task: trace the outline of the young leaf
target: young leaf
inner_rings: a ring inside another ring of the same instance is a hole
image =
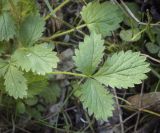
[[[113,31],[119,28],[119,23],[122,22],[123,18],[122,12],[121,11],[118,7],[117,5],[113,4],[110,2],[98,3],[100,2],[93,2],[86,5],[82,10],[81,14],[83,19],[87,25],[90,31],[93,32],[99,33],[103,35],[103,37],[111,35],[111,31]]]
[[[160,50],[160,46],[152,43],[153,42],[148,42],[147,44],[146,42],[146,47],[148,51],[152,54],[155,54],[159,52]]]
[[[26,17],[24,21],[22,22],[19,33],[19,37],[23,45],[31,45],[37,41],[42,35],[42,32],[46,29],[44,28],[45,22],[43,19],[43,18],[40,17],[40,15],[28,15],[30,16]]]
[[[31,70],[33,72],[37,72],[35,73],[43,75],[48,72],[52,72],[52,68],[56,68],[57,66],[58,59],[55,52],[51,52],[53,51],[50,49],[44,48],[44,47],[39,45],[35,45],[35,46],[27,48],[20,48],[16,50],[12,57],[16,62],[16,65],[20,67],[27,72]]]
[[[90,115],[94,114],[95,118],[99,120],[107,120],[108,117],[112,116],[112,112],[114,109],[114,105],[113,107],[114,101],[112,95],[108,93],[102,85],[97,81],[93,79],[88,79],[82,86],[81,91],[80,89],[81,93],[80,100],[82,101],[84,108],[88,108],[88,111]]]
[[[30,97],[34,97],[34,96],[39,94],[44,90],[47,88],[48,84],[47,77],[45,76],[40,75],[36,75],[30,72],[25,73],[24,75],[27,80],[28,87],[27,98]]]
[[[142,79],[143,80],[147,78],[145,77],[147,77],[145,73],[150,72],[149,63],[145,62],[146,58],[144,56],[140,56],[140,54],[139,52],[135,52],[129,51],[125,52],[121,51],[121,52],[113,54],[113,56],[109,57],[102,67],[94,76],[95,79],[104,84],[107,86],[116,87],[120,89],[121,88],[135,87],[133,86],[136,84],[140,84]]]
[[[20,101],[16,103],[16,108],[17,112],[21,114],[25,113],[26,109],[25,104],[22,102]]]
[[[9,13],[10,12],[4,12],[6,11],[2,12],[2,14],[0,14],[0,41],[6,40],[7,41],[12,38],[14,37],[12,36],[14,36],[16,32],[15,31],[15,25],[14,21],[12,17]]]
[[[129,42],[133,42],[137,41],[141,38],[141,34],[138,33],[140,32],[139,29],[136,28],[134,29],[122,30],[120,33],[120,38],[124,41]]]
[[[101,39],[101,35],[95,34],[97,33],[93,33],[89,36],[85,36],[84,41],[79,44],[79,50],[77,50],[75,51],[75,55],[74,60],[77,67],[79,71],[83,72],[84,74],[89,75],[93,74],[93,73],[96,69],[101,60],[101,59],[103,56],[103,52],[105,48],[103,45],[104,41],[104,40]]]
[[[55,103],[57,99],[60,95],[61,94],[60,91],[61,93],[61,88],[60,87],[56,82],[52,82],[52,84],[50,84],[50,86],[44,89],[40,94],[40,96],[44,98],[45,102],[51,104]]]
[[[27,87],[26,80],[23,75],[23,73],[16,68],[16,67],[9,64],[8,69],[4,77],[5,81],[4,83],[6,91],[7,91],[9,95],[14,97],[15,99],[20,98],[24,98],[27,94],[27,89],[28,89]]]
[[[41,112],[34,107],[30,107],[30,105],[26,110],[26,112],[29,116],[34,118],[37,119],[42,119],[42,117]]]
[[[36,105],[38,103],[38,99],[35,95],[34,97],[28,98],[23,101],[27,104],[27,105],[32,106]]]

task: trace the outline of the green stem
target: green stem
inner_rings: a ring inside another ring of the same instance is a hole
[[[56,74],[54,75],[59,74],[70,75],[80,77],[88,78],[91,77],[83,74],[69,72],[63,71],[56,71],[54,72],[50,72],[46,74]]]
[[[49,37],[44,38],[43,40],[47,41],[50,40],[54,39],[61,36],[68,34],[75,31],[87,26],[87,24],[84,24],[80,25],[69,30],[59,33],[53,35]]]
[[[46,20],[47,20],[59,10],[69,2],[71,1],[69,0],[65,0],[64,2],[57,7],[44,18]]]
[[[147,30],[147,25],[145,28],[133,36],[131,40],[133,41],[140,35]],[[133,32],[134,34],[134,31]]]
[[[76,28],[72,25],[61,19],[57,17],[52,17],[56,19],[70,28],[71,28],[75,29]],[[85,36],[86,35],[83,31],[79,30],[77,30],[78,32]],[[78,28],[78,25],[77,26]]]
[[[48,0],[44,0],[44,1],[48,8],[51,13],[53,10]]]
[[[74,26],[73,26],[67,22],[59,18],[55,15],[52,15],[53,18],[56,19],[67,26],[67,27],[72,28],[74,28]],[[48,0],[44,0],[44,1],[48,8],[50,12],[54,12]],[[79,32],[84,35],[86,34],[81,31],[77,31]]]

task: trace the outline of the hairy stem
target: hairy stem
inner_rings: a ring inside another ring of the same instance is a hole
[[[52,36],[44,38],[42,39],[45,41],[51,40],[64,35],[71,33],[82,28],[87,26],[87,24],[83,24],[81,25],[80,25],[71,29],[60,33],[54,34]]]
[[[54,75],[59,74],[70,75],[80,77],[88,78],[91,77],[83,74],[75,73],[64,71],[56,71],[54,72],[50,72],[47,74],[56,74]]]

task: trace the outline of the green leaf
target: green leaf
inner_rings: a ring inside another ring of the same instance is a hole
[[[0,42],[0,56],[6,52],[9,47],[8,45],[2,42]]]
[[[21,114],[25,113],[26,109],[25,104],[22,102],[17,102],[16,107],[17,112]]]
[[[55,44],[52,42],[48,42],[50,43],[42,43],[41,46],[43,46],[45,48],[53,50],[55,48]]]
[[[25,98],[23,97],[27,96],[27,91],[28,87],[27,89],[26,79],[24,77],[22,72],[18,70],[15,66],[13,66],[10,64],[9,63],[8,69],[4,77],[5,81],[4,83],[6,91],[7,91],[9,95],[14,97],[15,99],[20,98]]]
[[[28,97],[34,97],[36,95],[40,94],[43,90],[47,88],[48,84],[47,78],[46,76],[38,75],[34,75],[34,74],[30,72],[26,72],[28,73],[24,73],[26,74],[24,75],[27,80],[28,88],[27,98]]]
[[[8,66],[8,62],[4,60],[0,59],[0,77],[3,76],[4,76],[4,75],[7,70]]]
[[[12,57],[16,62],[16,65],[20,67],[27,72],[31,70],[32,72],[36,72],[38,74],[44,75],[45,73],[52,72],[52,68],[56,68],[57,66],[58,59],[55,52],[54,51],[53,53],[51,49],[44,48],[43,46],[37,45],[32,47],[26,48],[21,48],[17,49]]]
[[[44,99],[46,103],[52,104],[56,102],[57,99],[60,95],[61,89],[57,83],[56,82],[52,82],[52,84],[48,87],[43,90],[40,94]]]
[[[141,34],[138,33],[140,32],[139,29],[136,28],[134,29],[122,30],[120,33],[120,38],[124,41],[129,42],[133,42],[137,41],[141,38]]]
[[[87,25],[90,31],[93,32],[94,30],[94,32],[102,34],[103,37],[112,35],[111,34],[111,31],[113,31],[119,28],[120,27],[119,23],[122,22],[123,18],[123,15],[121,11],[118,7],[117,5],[113,4],[110,2],[98,3],[100,2],[93,2],[88,4],[86,5],[88,6],[83,7],[81,14],[83,19]]]
[[[157,45],[152,43],[153,42],[148,42],[147,44],[146,42],[146,47],[147,49],[150,53],[155,54],[159,52],[160,50],[160,46]]]
[[[32,106],[36,105],[38,103],[38,99],[35,95],[35,97],[25,99],[24,101],[27,105]]]
[[[23,73],[18,70],[10,61],[7,61],[0,59],[0,76],[4,76],[5,82],[4,80],[5,89],[8,93],[11,97],[12,96],[17,99],[18,98],[22,98],[26,96],[27,94],[27,89],[28,89],[27,87],[26,80],[23,75]]]
[[[113,103],[114,104],[113,96],[107,92],[103,86],[98,82],[97,81],[92,79],[88,79],[82,86],[81,90],[81,94],[80,99],[82,101],[83,105],[84,108],[88,108],[88,111],[90,115],[94,114],[95,118],[99,120],[107,120],[107,118],[112,116],[112,112],[114,109]]]
[[[26,111],[30,117],[32,117],[36,119],[37,120],[38,119],[42,119],[42,117],[41,112],[34,107],[32,108],[33,107],[28,107],[26,110]]]
[[[9,0],[1,0],[0,3],[0,9],[2,9],[4,11],[10,10],[11,8],[11,6]],[[17,4],[17,2],[20,0],[12,0],[12,1],[15,7]]]
[[[94,76],[95,79],[104,84],[107,86],[116,87],[120,89],[121,88],[135,87],[134,86],[135,84],[139,84],[143,81],[142,80],[146,79],[146,73],[150,71],[149,64],[150,63],[145,62],[146,58],[144,56],[140,56],[140,54],[139,52],[135,52],[129,51],[125,52],[121,51],[121,52],[113,54],[112,56],[107,59],[103,66]]]
[[[42,33],[45,29],[44,27],[45,23],[44,19],[39,16],[41,15],[34,15],[32,14],[25,18],[26,19],[22,22],[19,33],[19,38],[21,41],[23,45],[31,45],[37,41],[42,35]]]
[[[104,40],[101,39],[101,35],[95,34],[97,33],[93,33],[89,36],[85,36],[84,41],[79,44],[79,50],[77,50],[75,51],[75,55],[74,60],[78,70],[87,75],[89,75],[93,74],[93,73],[96,69],[101,60],[101,59],[103,56],[103,52],[105,48],[103,45],[104,44]]]
[[[5,12],[5,11],[1,14],[0,15],[0,41],[6,40],[7,41],[12,38],[13,38],[16,32],[15,31],[15,23],[12,17],[9,13],[10,12]]]

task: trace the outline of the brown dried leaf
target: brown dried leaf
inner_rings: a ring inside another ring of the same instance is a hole
[[[131,104],[133,106],[136,108],[139,108],[139,105],[141,105],[140,108],[143,108],[158,112],[160,112],[160,92],[153,92],[144,94],[143,95],[141,98],[140,94],[132,96],[127,99]]]

